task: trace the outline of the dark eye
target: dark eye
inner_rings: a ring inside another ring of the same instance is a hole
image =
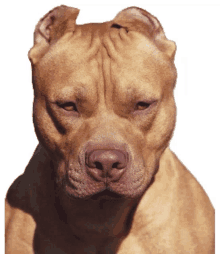
[[[151,104],[152,103],[142,102],[138,102],[135,107],[135,110],[144,110],[148,108]]]
[[[76,105],[74,102],[67,102],[65,103],[58,103],[58,106],[62,108],[67,111],[74,111],[78,112]]]

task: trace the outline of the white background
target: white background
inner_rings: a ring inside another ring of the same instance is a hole
[[[78,8],[81,10],[77,20],[77,24],[92,22],[102,22],[110,20],[122,9],[131,6],[136,6],[146,9],[160,20],[168,38],[175,41],[177,45],[177,51],[175,61],[178,73],[178,78],[175,91],[175,95],[177,106],[177,124],[171,144],[171,148],[185,165],[196,177],[208,194],[214,206],[217,207],[218,203],[217,187],[219,186],[220,128],[220,62],[220,8],[219,1],[186,1],[161,1],[151,0],[141,1],[137,0],[133,1],[70,1],[66,0],[60,1],[21,1],[13,1],[1,2],[1,28],[0,32],[1,68],[0,106],[1,159],[1,205],[8,188],[15,178],[23,172],[36,146],[37,142],[32,124],[32,109],[33,93],[31,81],[31,67],[27,54],[33,43],[33,33],[35,26],[40,18],[51,9],[58,5],[63,4]]]

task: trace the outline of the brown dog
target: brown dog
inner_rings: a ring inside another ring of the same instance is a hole
[[[23,175],[16,180],[8,191],[6,202],[6,254],[79,254],[83,253],[100,254],[131,254],[162,253],[175,254],[180,253],[209,254],[214,253],[214,211],[207,196],[199,184],[168,147],[175,123],[175,106],[173,94],[176,78],[176,72],[174,64],[175,44],[167,39],[158,20],[146,11],[134,7],[123,10],[112,21],[100,24],[75,25],[79,9],[60,6],[48,13],[38,24],[35,31],[35,43],[29,54],[33,70],[34,102],[34,125],[40,143]]]

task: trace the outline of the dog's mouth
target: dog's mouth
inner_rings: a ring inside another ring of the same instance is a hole
[[[91,196],[90,199],[93,200],[97,201],[104,200],[113,200],[122,199],[123,197],[122,195],[118,194],[107,189],[103,191],[102,191]]]
[[[102,188],[94,193],[89,193],[85,195],[79,195],[81,196],[76,195],[76,189],[74,185],[73,185],[71,181],[65,181],[64,187],[65,185],[66,189],[65,192],[71,199],[91,200],[95,201],[106,200],[119,200],[125,198],[124,195],[118,193],[109,189],[109,187],[106,187],[102,186]]]

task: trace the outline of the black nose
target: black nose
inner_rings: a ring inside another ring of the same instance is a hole
[[[102,181],[106,181],[107,177],[110,181],[116,181],[120,179],[126,168],[127,164],[127,157],[125,152],[120,150],[104,150],[100,149],[98,150],[94,150],[88,153],[86,153],[86,163],[88,171],[88,172],[95,180]]]

